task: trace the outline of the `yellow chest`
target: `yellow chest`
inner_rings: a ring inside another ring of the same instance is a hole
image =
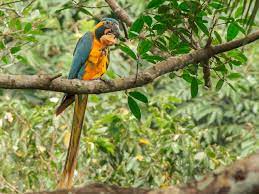
[[[83,76],[83,80],[86,80],[95,79],[100,77],[106,72],[109,61],[108,60],[108,49],[103,49],[102,45],[95,39],[94,39],[91,52],[90,53],[87,61],[86,62],[85,68],[85,72]]]

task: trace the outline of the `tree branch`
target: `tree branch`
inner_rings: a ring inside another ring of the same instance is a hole
[[[211,76],[210,71],[210,62],[208,58],[207,60],[201,61],[201,65],[203,66],[203,74],[204,84],[207,88],[211,88],[211,81],[210,74]],[[211,35],[210,33],[210,36],[205,47],[205,48],[209,48],[210,47],[212,42]],[[212,30],[211,31],[212,33]]]
[[[176,71],[185,67],[190,64],[195,64],[202,61],[206,60],[220,53],[235,49],[250,43],[259,39],[259,31],[257,31],[245,37],[240,39],[215,46],[207,48],[201,49],[196,50],[184,55],[176,57],[170,57],[163,61],[158,63],[151,67],[139,72],[136,80],[136,76],[132,75],[128,77],[116,79],[105,83],[102,81],[97,80],[89,81],[78,80],[76,79],[72,80],[59,78],[51,80],[51,76],[47,75],[8,75],[4,74],[0,75],[0,88],[9,89],[36,89],[45,90],[68,93],[89,94],[97,94],[118,91],[139,87],[150,83],[157,78],[172,71]]]
[[[117,16],[119,19],[126,23],[128,27],[130,27],[132,23],[132,22],[127,13],[123,8],[121,8],[115,0],[105,0],[106,2]]]
[[[218,169],[212,174],[204,177],[204,179],[200,181],[194,181],[186,185],[178,187],[177,186],[173,186],[166,189],[159,189],[155,190],[138,188],[121,188],[116,186],[112,186],[100,184],[94,184],[90,185],[80,188],[75,188],[71,190],[62,190],[50,192],[46,192],[32,193],[30,194],[65,194],[69,193],[78,194],[98,194],[102,193],[121,194],[129,194],[133,193],[144,194],[259,194],[259,153],[258,153],[239,161],[235,162],[234,164],[224,169]]]

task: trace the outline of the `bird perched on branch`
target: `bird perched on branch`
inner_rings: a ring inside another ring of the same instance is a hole
[[[119,34],[119,25],[118,21],[112,18],[104,18],[96,25],[93,32],[86,32],[83,37],[80,38],[77,44],[73,54],[73,60],[71,68],[69,74],[68,79],[77,79],[86,80],[101,79],[102,75],[106,72],[109,64],[109,48],[107,47],[114,45],[117,41]],[[76,165],[76,159],[79,147],[79,143],[81,134],[85,111],[87,105],[88,95],[83,95],[65,94],[61,100],[61,104],[57,107],[56,111],[56,115],[60,114],[69,106],[75,101],[74,111],[70,141],[65,164],[59,184],[59,188],[71,188],[73,183],[73,178],[74,172]]]

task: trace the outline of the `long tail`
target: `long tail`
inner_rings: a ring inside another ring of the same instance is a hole
[[[64,188],[68,189],[72,187],[74,171],[76,166],[76,159],[79,148],[79,144],[83,123],[85,112],[86,107],[87,105],[88,95],[75,95],[75,102],[73,120],[71,133],[68,151],[67,154],[65,165],[58,186],[59,189]]]

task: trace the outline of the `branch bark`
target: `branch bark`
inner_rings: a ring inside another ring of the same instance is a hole
[[[182,69],[190,64],[194,64],[208,59],[220,53],[235,49],[248,44],[255,41],[259,38],[259,31],[257,31],[243,38],[207,48],[201,49],[196,50],[184,55],[176,57],[170,57],[163,61],[158,63],[151,67],[139,72],[136,80],[136,75],[132,75],[127,77],[104,82],[99,80],[88,81],[76,80],[78,79],[71,80],[62,78],[58,78],[51,81],[50,76],[42,75],[8,75],[4,74],[0,75],[0,88],[9,89],[36,89],[45,90],[68,93],[87,94],[97,94],[118,91],[139,87],[150,83],[157,78],[161,76],[170,72],[175,71]]]
[[[114,0],[105,0],[106,2],[117,16],[119,19],[126,23],[129,28],[132,24],[132,21],[126,11],[118,5],[118,3]]]
[[[259,153],[258,153],[239,161],[235,162],[234,164],[224,169],[219,169],[210,175],[206,176],[203,180],[199,181],[195,181],[188,184],[184,186],[177,187],[175,186],[164,189],[150,190],[152,189],[126,188],[121,188],[116,186],[112,186],[99,184],[95,184],[87,186],[80,188],[75,188],[71,190],[62,190],[50,192],[46,192],[32,193],[30,194],[65,194],[69,193],[78,194],[98,194],[102,193],[119,194],[130,194],[134,193],[139,194],[200,194],[259,194]]]

